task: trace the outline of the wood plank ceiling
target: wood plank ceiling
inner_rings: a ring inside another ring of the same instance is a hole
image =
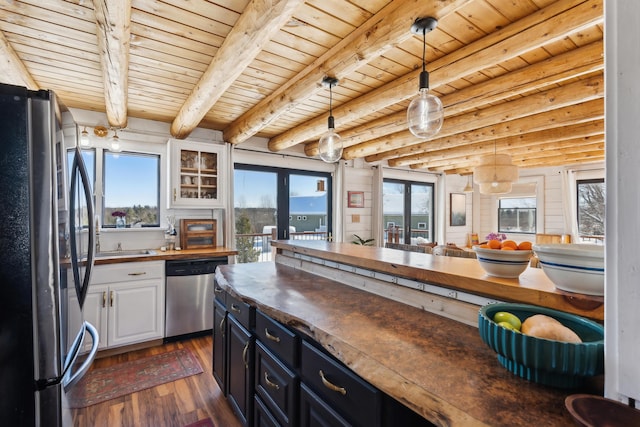
[[[337,131],[345,141],[344,159],[363,158],[367,161],[463,175],[472,171],[483,154],[511,153],[515,164],[523,168],[586,163],[604,160],[603,0],[392,0],[163,0],[0,0],[0,82],[54,90],[66,106],[105,112],[112,128],[125,128],[129,116],[168,122],[174,137],[186,138],[196,126],[220,130],[228,143],[241,144],[254,135],[269,138],[268,149],[278,151],[301,145],[308,156],[317,156],[317,139],[326,131],[330,93],[321,83],[323,76],[337,77],[340,83],[333,90],[333,111]],[[422,37],[411,34],[410,25],[420,16],[436,16],[439,26],[427,36],[426,59],[431,91],[440,97],[445,107],[445,121],[440,133],[430,140],[419,140],[406,129],[406,107],[417,92],[422,60]]]

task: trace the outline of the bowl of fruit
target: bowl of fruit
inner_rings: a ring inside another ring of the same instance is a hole
[[[497,353],[499,363],[511,372],[518,376],[534,382],[560,388],[572,388],[582,385],[586,378],[604,373],[604,328],[601,324],[583,317],[547,308],[524,304],[508,303],[493,303],[482,307],[479,312],[478,323],[481,339]]]
[[[494,240],[490,240],[486,243],[472,247],[476,253],[476,257],[480,265],[488,275],[496,277],[509,278],[518,278],[521,273],[527,268],[532,252],[530,242],[522,242],[519,244],[512,240],[506,240],[502,241]]]

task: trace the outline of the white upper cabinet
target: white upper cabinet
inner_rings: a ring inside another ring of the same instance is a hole
[[[224,190],[226,183],[226,153],[224,144],[216,144],[188,141],[169,140],[169,152],[170,156],[169,207],[208,208],[224,208]]]

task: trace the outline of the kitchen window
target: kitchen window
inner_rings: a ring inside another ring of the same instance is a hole
[[[117,228],[116,221],[119,213],[124,213],[124,228],[160,227],[160,155],[132,152],[123,152],[117,153],[103,150],[103,187],[102,210],[102,227],[109,228]]]

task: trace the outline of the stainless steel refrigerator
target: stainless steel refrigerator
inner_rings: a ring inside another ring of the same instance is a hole
[[[89,179],[79,149],[68,168],[59,106],[52,91],[30,91],[22,87],[0,84],[0,256],[0,284],[2,291],[0,320],[0,424],[15,426],[56,426],[71,425],[70,411],[66,404],[66,394],[89,368],[97,351],[99,337],[94,327],[85,321],[70,330],[68,318],[82,318],[82,307],[89,283],[94,254],[93,202]],[[89,353],[80,354],[86,338],[94,342]]]

